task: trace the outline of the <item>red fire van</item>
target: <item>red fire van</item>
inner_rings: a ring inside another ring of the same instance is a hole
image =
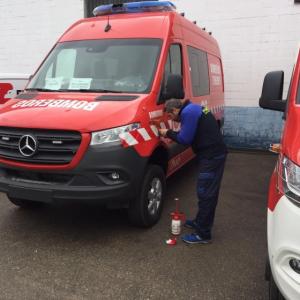
[[[78,21],[63,34],[31,79],[25,91],[4,105],[0,114],[0,190],[6,194],[11,202],[22,207],[32,207],[40,204],[60,201],[95,200],[109,207],[124,207],[128,209],[129,218],[135,225],[150,227],[159,220],[163,204],[166,178],[192,159],[194,155],[190,147],[181,146],[158,136],[158,127],[178,128],[178,124],[173,123],[163,111],[165,101],[170,98],[186,98],[206,106],[214,113],[221,127],[223,123],[224,109],[224,88],[222,63],[218,44],[211,35],[177,13],[173,4],[167,1],[148,1],[142,2],[100,6],[94,10],[95,17]]]
[[[268,208],[268,258],[266,272],[266,277],[269,281],[270,291],[270,299],[300,299],[300,240],[298,223],[300,227],[300,141],[299,137],[300,123],[300,49],[299,49],[290,84],[287,100],[282,100],[284,73],[281,71],[271,72],[267,74],[264,81],[262,95],[260,101],[260,106],[267,109],[275,110],[284,112],[285,123],[281,143],[277,148],[279,155],[278,160],[269,185]]]

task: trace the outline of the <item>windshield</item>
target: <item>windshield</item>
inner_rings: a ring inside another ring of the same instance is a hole
[[[47,58],[29,84],[27,89],[50,91],[76,91],[99,92],[115,92],[146,93],[150,91],[161,47],[161,40],[157,39],[105,39],[101,40],[90,40],[59,43],[53,50]]]

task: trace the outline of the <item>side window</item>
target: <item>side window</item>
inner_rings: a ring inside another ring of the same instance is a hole
[[[294,66],[291,76],[289,84],[289,86],[286,98],[286,107],[283,115],[283,119],[286,120],[287,116],[287,115],[289,104],[290,100],[289,102],[290,97],[292,82],[294,71],[295,70],[295,66]],[[283,96],[284,98],[284,95]],[[297,100],[296,101],[297,103]]]
[[[181,49],[180,45],[176,44],[176,45],[171,45],[169,53],[171,65],[171,73],[174,74],[178,74],[182,75],[182,62]]]
[[[178,44],[174,44],[170,47],[169,51],[165,67],[164,76],[164,80],[163,84],[162,91],[165,91],[167,82],[168,75],[171,74],[178,74],[182,75],[182,61],[181,46]]]
[[[192,84],[193,96],[201,96],[209,94],[209,77],[208,66],[207,53],[205,52],[189,46],[188,47],[189,65],[190,65]]]

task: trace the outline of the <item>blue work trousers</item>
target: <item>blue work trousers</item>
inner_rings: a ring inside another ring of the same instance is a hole
[[[226,158],[226,154],[209,159],[205,159],[197,156],[198,162],[197,191],[198,201],[198,212],[195,219],[196,225],[196,232],[203,238],[207,239],[211,239],[211,232],[214,220],[216,207],[217,205],[220,187],[224,169]]]

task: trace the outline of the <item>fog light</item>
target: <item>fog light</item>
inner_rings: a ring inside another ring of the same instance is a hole
[[[120,178],[120,174],[116,172],[112,172],[114,173],[111,173],[109,177],[114,180],[119,180]]]
[[[290,260],[289,263],[290,267],[297,273],[300,274],[300,260],[294,258]]]

